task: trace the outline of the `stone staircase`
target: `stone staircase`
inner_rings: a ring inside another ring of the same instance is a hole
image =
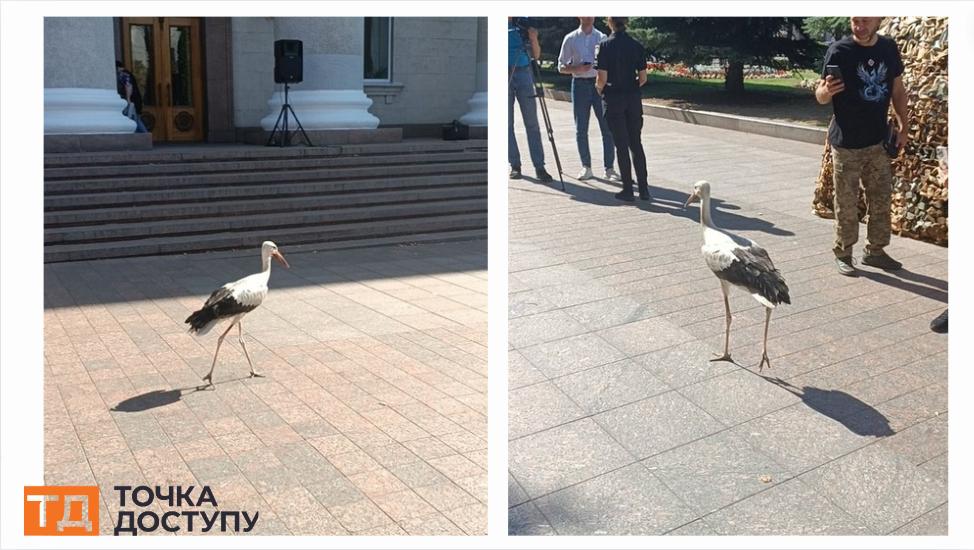
[[[45,262],[257,248],[263,240],[275,240],[284,250],[298,245],[321,249],[487,237],[487,140],[448,142],[433,140],[407,140],[397,143],[281,148],[238,145],[159,147],[151,151],[55,154],[45,155]]]

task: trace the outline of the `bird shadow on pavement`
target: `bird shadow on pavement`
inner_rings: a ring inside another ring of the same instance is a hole
[[[611,192],[589,186],[576,184],[566,179],[566,191],[574,200],[602,206],[618,207],[625,206],[633,206],[650,213],[664,213],[699,223],[699,209],[691,207],[683,208],[689,194],[662,187],[650,186],[649,190],[652,200],[648,201],[623,202],[615,198]],[[776,226],[774,223],[758,218],[741,215],[729,211],[741,211],[740,206],[712,197],[711,201],[714,208],[713,217],[715,223],[722,229],[756,231],[778,236],[794,236],[793,232]],[[622,185],[617,182],[609,182],[613,185]],[[560,182],[555,181],[554,186],[560,186]]]
[[[121,401],[110,410],[116,412],[140,412],[172,404],[180,400],[183,396],[200,391],[206,391],[209,389],[215,389],[216,384],[217,385],[246,379],[250,377],[244,377],[217,382],[212,385],[202,384],[201,385],[169,390],[153,390]]]
[[[947,304],[948,302],[947,281],[909,271],[905,268],[888,273],[879,271],[863,269],[857,270],[860,276],[892,287],[910,292],[919,296],[926,297]]]
[[[873,407],[852,395],[839,390],[825,390],[809,386],[799,388],[779,378],[760,375],[760,377],[786,390],[800,398],[804,404],[813,410],[838,422],[855,434],[865,436],[886,437],[895,433],[892,429],[887,418]]]

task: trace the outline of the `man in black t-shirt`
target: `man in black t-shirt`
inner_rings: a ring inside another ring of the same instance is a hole
[[[858,193],[860,179],[865,190],[868,216],[866,247],[861,263],[887,270],[898,270],[903,266],[883,251],[890,241],[891,230],[890,207],[892,187],[892,171],[884,144],[888,134],[887,119],[891,100],[898,126],[895,145],[898,153],[907,142],[907,99],[902,80],[903,64],[894,40],[877,34],[882,17],[851,17],[853,35],[832,43],[826,54],[822,77],[814,95],[820,104],[832,103],[834,112],[828,134],[832,153],[835,191],[834,205],[836,236],[833,249],[839,273],[849,276],[857,275],[852,260],[852,248],[859,238]]]
[[[640,87],[646,83],[647,77],[644,47],[626,33],[627,17],[608,17],[607,22],[613,33],[600,43],[596,51],[596,89],[602,95],[604,115],[611,132],[616,150],[620,174],[623,184],[623,191],[615,195],[618,199],[629,202],[634,201],[632,169],[634,164],[641,200],[650,200],[645,153],[641,144],[642,110]]]

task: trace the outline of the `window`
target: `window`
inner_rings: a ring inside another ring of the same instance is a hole
[[[365,28],[364,39],[365,43],[364,52],[364,80],[369,81],[375,81],[390,82],[392,77],[391,65],[392,55],[392,18],[384,17],[364,17]]]

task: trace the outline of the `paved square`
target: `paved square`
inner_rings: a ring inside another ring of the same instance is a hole
[[[832,222],[811,215],[811,200],[822,151],[820,146],[646,117],[643,132],[653,203],[621,203],[613,198],[620,184],[566,177],[567,191],[527,179],[509,181],[510,534],[784,534],[889,534],[942,535],[947,533],[947,337],[929,332],[928,323],[947,306],[947,249],[894,236],[889,253],[904,262],[905,270],[890,274],[862,266],[862,277],[839,277],[831,260]],[[731,363],[707,361],[723,346],[724,310],[718,282],[702,260],[698,207],[682,208],[694,182],[700,178],[712,182],[716,225],[756,240],[767,249],[790,286],[793,304],[774,311],[768,341],[773,368],[757,372],[765,311],[745,293],[732,293]],[[579,173],[571,105],[548,101],[565,175]],[[589,140],[598,155],[599,131],[592,123]],[[546,140],[547,171],[557,171]]]
[[[273,268],[268,299],[242,321],[248,350],[264,378],[253,378],[236,338],[226,338],[214,374],[215,388],[200,389],[200,377],[208,372],[220,327],[202,338],[189,335],[183,321],[217,286],[259,270],[259,253],[156,257],[45,265],[45,483],[54,485],[99,485],[103,498],[101,532],[111,534],[119,501],[113,485],[210,485],[221,508],[261,512],[254,534],[434,534],[477,535],[486,533],[487,289],[486,242],[469,241],[311,253],[281,245],[293,269]]]

